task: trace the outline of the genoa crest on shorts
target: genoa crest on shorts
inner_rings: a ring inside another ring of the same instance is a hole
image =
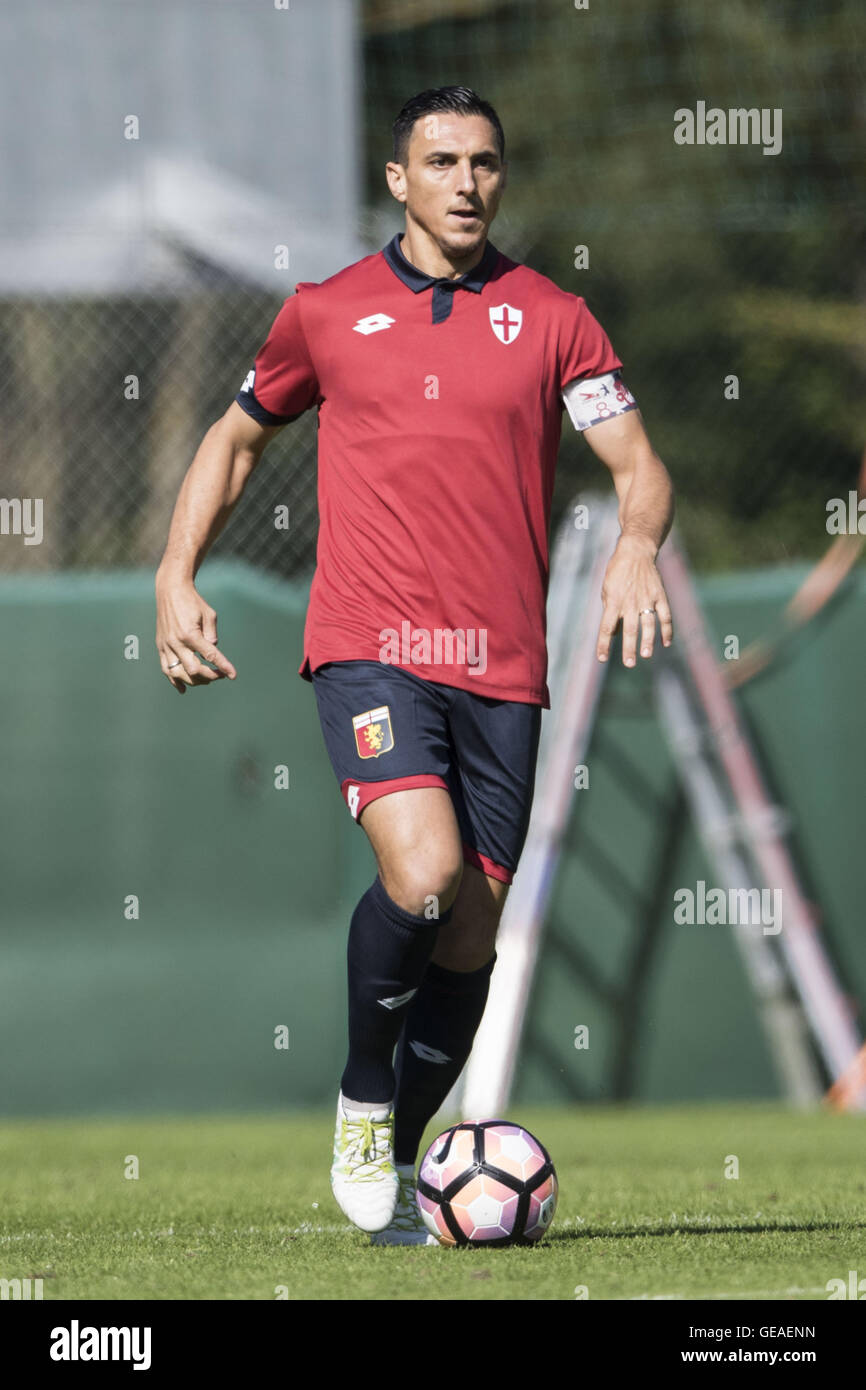
[[[363,759],[377,757],[395,747],[389,707],[385,705],[353,717],[353,727],[358,755]]]

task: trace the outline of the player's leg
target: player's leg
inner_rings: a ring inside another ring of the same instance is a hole
[[[422,983],[439,933],[448,927],[464,869],[461,837],[450,795],[444,788],[419,788],[392,792],[367,805],[359,818],[376,856],[382,892],[375,895],[381,910],[381,921],[371,916],[365,924],[353,918],[349,952],[349,1056],[341,1084],[341,1095],[367,1094],[375,1085],[383,1088],[393,1097],[396,1086],[393,1064],[394,1052],[408,1008]],[[416,1205],[414,1161],[400,1165],[394,1156],[397,1195],[388,1220],[371,1239],[376,1244],[432,1243]],[[406,952],[392,937],[389,922],[415,935],[416,949]],[[382,1010],[383,991],[396,993],[400,1008]],[[386,961],[392,976],[385,979]]]
[[[398,1165],[413,1163],[426,1125],[441,1106],[466,1063],[486,1005],[495,958],[495,939],[510,882],[516,869],[528,829],[542,716],[538,706],[491,700],[455,690],[449,717],[457,756],[457,780],[451,792],[463,840],[464,874],[450,919],[440,927],[436,947],[420,987],[409,1008],[396,1059],[395,1158]]]
[[[394,1094],[393,1054],[408,1006],[423,977],[440,932],[449,921],[463,870],[461,839],[450,796],[444,788],[425,787],[398,791],[382,796],[366,806],[359,819],[375,853],[379,874],[357,906],[350,928],[348,950],[349,992],[349,1053],[341,1081],[342,1095],[359,1106],[390,1104]]]
[[[397,1052],[394,1155],[399,1170],[414,1163],[426,1125],[443,1104],[468,1059],[487,1001],[491,976],[494,967],[496,934],[509,886],[467,863],[450,920],[440,928],[437,944],[420,987],[411,1004]]]
[[[371,841],[380,871],[352,914],[348,943],[349,1051],[339,1093],[331,1178],[335,1197],[346,1214],[363,1229],[374,1231],[388,1225],[400,1191],[392,1154],[394,1077],[393,1054],[407,1007],[419,985],[436,941],[439,922],[448,918],[462,872],[461,839],[445,781],[449,754],[444,710],[438,708],[435,688],[400,670],[369,662],[331,663],[314,673],[314,686],[326,745],[349,807]]]
[[[488,876],[470,864],[464,864],[463,879],[449,920],[441,926],[436,947],[406,1019],[397,1054],[394,1157],[401,1188],[390,1226],[371,1237],[373,1244],[437,1245],[436,1237],[429,1233],[417,1204],[415,1163],[418,1147],[427,1124],[445,1100],[468,1058],[487,1000],[490,978],[495,960],[495,936],[509,885]]]

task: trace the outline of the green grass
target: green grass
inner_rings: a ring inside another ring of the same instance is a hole
[[[367,1237],[346,1224],[330,1193],[328,1177],[332,1123],[330,1113],[261,1117],[4,1123],[0,1128],[0,1278],[44,1277],[44,1299],[274,1299],[284,1285],[290,1299],[574,1299],[576,1285],[586,1285],[590,1299],[673,1298],[826,1299],[825,1283],[854,1269],[866,1278],[866,1171],[863,1163],[866,1117],[793,1112],[767,1104],[698,1107],[526,1109],[516,1116],[550,1148],[560,1178],[560,1202],[551,1232],[536,1249],[370,1248]],[[739,1158],[739,1179],[723,1176],[728,1154]],[[127,1154],[139,1159],[139,1179],[124,1177]]]

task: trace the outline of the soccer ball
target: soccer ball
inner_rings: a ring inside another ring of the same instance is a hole
[[[494,1119],[459,1123],[442,1132],[433,1142],[422,1160],[417,1183],[417,1200],[426,1226],[443,1246],[533,1244],[549,1229],[556,1208],[558,1185],[552,1160],[543,1145],[529,1132],[513,1122]]]

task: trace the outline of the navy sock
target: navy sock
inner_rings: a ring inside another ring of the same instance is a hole
[[[350,1099],[373,1103],[391,1101],[395,1091],[393,1054],[410,1000],[420,984],[435,944],[439,925],[449,920],[452,908],[441,912],[437,920],[410,914],[391,899],[378,876],[359,902],[352,917],[348,941],[348,995],[349,1055],[341,1081],[341,1092]]]
[[[495,953],[491,960],[474,972],[454,972],[431,962],[408,1010],[396,1057],[395,1134],[395,1161],[404,1164],[414,1163],[425,1127],[444,1101],[469,1056],[487,1001],[490,978],[496,959]]]

